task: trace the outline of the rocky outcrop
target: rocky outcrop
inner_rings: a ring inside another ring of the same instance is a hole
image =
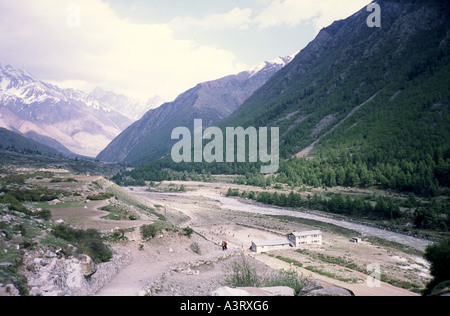
[[[27,251],[24,257],[23,267],[20,272],[28,279],[29,294],[32,296],[88,296],[94,294],[111,280],[122,268],[130,263],[131,257],[130,253],[116,253],[110,261],[106,263],[96,264],[88,255],[79,255],[66,258],[60,254],[61,250],[60,248],[50,250],[38,249]]]

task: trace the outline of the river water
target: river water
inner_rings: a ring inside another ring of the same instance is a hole
[[[281,215],[309,219],[332,224],[359,232],[364,236],[375,236],[387,240],[402,244],[424,251],[427,245],[433,243],[430,241],[399,233],[389,231],[374,227],[348,221],[331,218],[319,215],[299,211],[250,203],[245,203],[233,198],[226,197],[217,195],[214,199],[218,200],[222,203],[222,208],[238,211],[242,210],[246,212],[269,215]]]

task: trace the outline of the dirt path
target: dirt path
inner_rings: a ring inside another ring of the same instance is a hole
[[[132,258],[131,264],[121,270],[112,281],[96,294],[96,296],[137,296],[140,291],[153,279],[163,272],[167,268],[164,264],[156,265],[153,257],[154,253],[150,248],[144,246],[144,250],[138,250],[140,236],[137,236],[138,232],[134,232],[130,237],[130,243],[123,246],[116,247],[116,250],[121,251],[129,251]]]
[[[97,293],[96,296],[134,296],[143,295],[143,291],[149,288],[152,283],[158,281],[162,276],[167,274],[176,267],[182,265],[187,265],[189,262],[213,260],[225,254],[219,247],[197,235],[193,235],[191,238],[185,237],[181,237],[176,233],[166,233],[163,237],[157,238],[147,242],[142,241],[140,235],[139,230],[127,235],[129,242],[115,248],[119,251],[126,251],[130,252],[132,259],[131,263],[117,274],[112,281]],[[198,244],[202,254],[195,253],[189,246],[194,243]],[[172,277],[179,282],[183,282],[187,275],[181,275]],[[143,244],[143,249],[138,248]]]

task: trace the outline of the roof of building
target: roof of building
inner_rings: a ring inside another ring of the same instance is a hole
[[[273,246],[284,245],[288,245],[291,243],[286,239],[278,239],[276,240],[269,240],[253,242],[256,246]]]
[[[318,235],[322,235],[323,233],[319,230],[316,230],[312,231],[296,232],[290,233],[293,235],[297,237],[305,236]]]

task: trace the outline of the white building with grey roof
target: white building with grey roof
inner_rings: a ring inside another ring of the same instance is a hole
[[[313,230],[315,231],[296,232],[290,233],[292,234],[287,235],[288,240],[289,240],[293,247],[299,247],[303,245],[322,245],[322,238],[323,234],[322,232],[318,230]]]
[[[275,240],[268,240],[264,241],[252,242],[252,246],[251,249],[253,252],[260,253],[264,253],[270,251],[288,249],[292,247],[290,241],[286,239],[279,239]]]
[[[286,239],[266,240],[264,241],[252,242],[251,251],[258,253],[264,253],[270,251],[288,249],[294,247],[296,248],[305,245],[322,245],[322,237],[323,233],[318,230],[313,230],[315,231],[295,232],[288,234]]]

